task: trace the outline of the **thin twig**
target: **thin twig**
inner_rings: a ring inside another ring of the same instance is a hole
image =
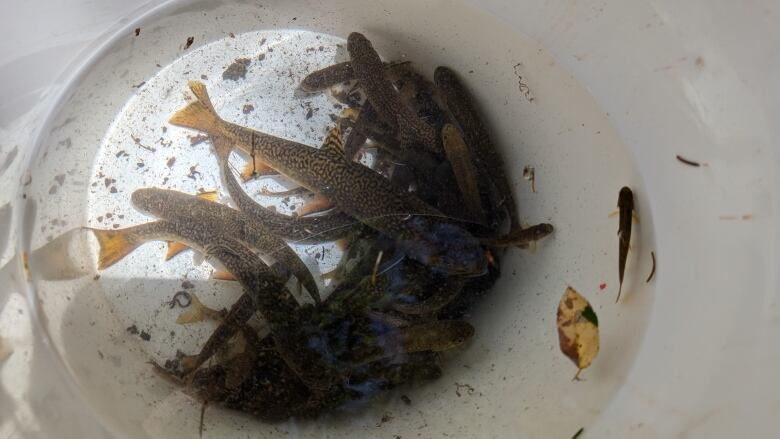
[[[651,251],[652,265],[652,269],[650,274],[646,280],[646,284],[647,282],[648,284],[653,277],[656,270],[656,261],[654,251]]]

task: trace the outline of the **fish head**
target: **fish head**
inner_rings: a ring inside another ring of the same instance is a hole
[[[412,239],[403,239],[399,244],[409,257],[429,267],[436,273],[448,276],[454,275],[461,276],[478,276],[484,274],[487,269],[487,259],[483,248],[475,237],[458,225],[421,216],[414,216],[406,221],[414,236]]]
[[[165,193],[172,192],[161,189],[153,188],[143,188],[132,192],[131,199],[133,205],[140,210],[149,213],[158,212],[165,209],[170,202],[170,197],[167,197]]]

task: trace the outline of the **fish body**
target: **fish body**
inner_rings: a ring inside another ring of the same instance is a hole
[[[488,178],[495,184],[501,196],[498,207],[504,206],[508,212],[511,223],[510,231],[521,228],[510,183],[506,175],[501,157],[491,141],[487,130],[475,106],[469,93],[454,71],[446,67],[440,66],[434,71],[434,81],[447,108],[462,130],[465,142],[473,151],[473,156],[483,178]],[[482,193],[488,192],[487,186],[483,184]]]
[[[478,176],[470,152],[457,128],[451,124],[446,124],[442,130],[442,137],[445,153],[449,161],[458,186],[460,190],[465,210],[468,218],[481,224],[486,224],[486,218],[481,203],[480,193],[478,185]]]
[[[277,233],[265,226],[263,222],[241,212],[221,204],[177,191],[153,188],[137,189],[132,195],[132,201],[136,208],[164,220],[188,226],[197,223],[200,227],[209,229],[214,235],[229,236],[265,254],[269,254],[297,277],[315,301],[319,302],[317,286],[311,273],[298,256]]]
[[[324,68],[311,73],[304,78],[298,87],[303,91],[311,93],[327,89],[338,84],[354,80],[356,76],[350,61],[345,61]],[[408,67],[409,61],[404,62],[384,63],[384,75],[389,78],[397,77],[401,72]]]
[[[486,265],[486,260],[478,241],[458,225],[442,220],[441,213],[410,194],[405,193],[371,169],[351,164],[331,151],[323,151],[233,124],[219,118],[213,108],[204,85],[192,80],[189,86],[198,99],[177,113],[169,120],[173,124],[197,129],[209,133],[217,149],[242,145],[254,151],[265,162],[305,187],[328,198],[342,211],[367,225],[396,239],[408,256],[433,268],[450,274],[483,272]]]
[[[554,230],[553,225],[548,223],[541,223],[529,227],[511,230],[508,235],[498,238],[484,238],[480,241],[485,245],[496,247],[508,247],[512,246],[521,247],[525,246],[530,243],[537,241],[551,234]]]
[[[403,145],[409,147],[413,145],[421,145],[430,152],[437,153],[441,151],[440,144],[436,130],[418,117],[411,108],[405,105],[390,81],[385,76],[385,70],[380,58],[369,40],[362,34],[353,31],[348,38],[347,48],[350,55],[351,65],[360,86],[365,93],[368,100],[376,110],[381,119],[397,132]]]
[[[621,294],[627,257],[630,245],[634,207],[634,202],[632,190],[627,187],[623,187],[620,191],[617,205],[619,213],[619,229],[618,227],[619,253],[618,269],[619,279],[619,290],[616,302],[619,300]]]

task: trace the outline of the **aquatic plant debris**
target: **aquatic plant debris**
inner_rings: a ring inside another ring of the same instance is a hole
[[[654,251],[651,251],[652,267],[651,271],[649,275],[646,280],[646,283],[649,283],[650,281],[654,276],[656,269],[656,260],[655,256]]]
[[[587,300],[571,287],[567,287],[559,303],[557,314],[557,326],[561,351],[577,366],[578,370],[573,379],[578,380],[580,372],[591,365],[599,350],[599,325],[597,315]]]

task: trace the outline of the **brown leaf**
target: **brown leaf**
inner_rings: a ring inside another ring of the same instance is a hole
[[[557,326],[561,351],[578,367],[577,378],[580,371],[590,366],[599,349],[599,338],[598,319],[593,309],[587,300],[572,288],[568,287],[562,297],[558,307],[557,316]]]

